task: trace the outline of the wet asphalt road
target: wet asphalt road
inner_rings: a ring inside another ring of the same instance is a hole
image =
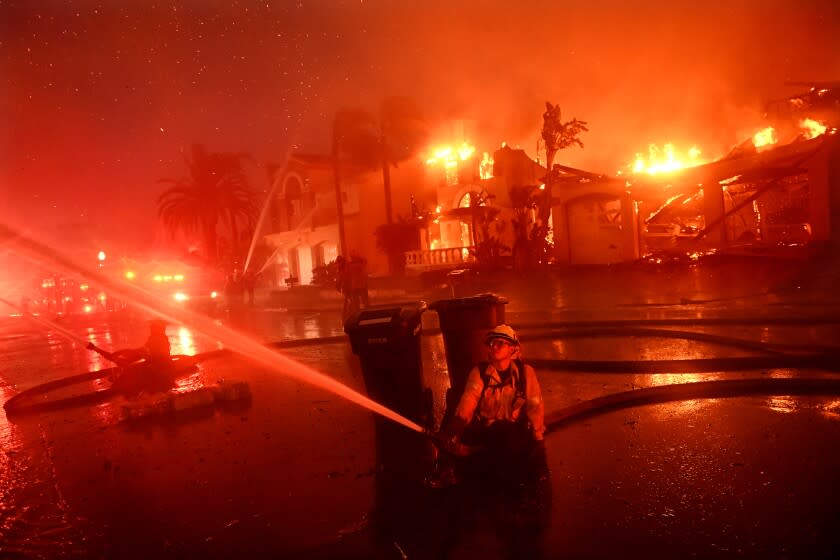
[[[221,377],[248,381],[254,398],[238,406],[199,411],[173,419],[130,424],[119,419],[119,402],[17,419],[3,425],[1,550],[7,557],[44,558],[242,558],[476,558],[532,557],[595,558],[834,558],[840,551],[835,529],[838,525],[840,397],[830,395],[742,397],[663,403],[607,412],[561,426],[547,437],[550,484],[542,487],[544,508],[531,524],[516,525],[502,503],[452,491],[429,493],[420,478],[430,464],[427,445],[403,428],[391,428],[384,444],[370,413],[323,390],[264,371],[236,358],[206,363],[191,382],[211,384]],[[604,394],[663,384],[714,379],[836,375],[829,372],[769,368],[752,371],[649,375],[539,371],[549,413]],[[661,358],[746,355],[751,352],[702,343],[615,336],[564,340],[534,340],[525,346],[532,356],[583,359]],[[569,308],[563,318],[632,316],[636,318],[738,315],[814,314],[814,305],[782,298],[758,305],[739,303],[674,304]],[[287,351],[294,357],[363,392],[363,375],[347,344],[326,344]],[[836,338],[836,325],[758,325],[704,329],[751,340],[831,344]],[[261,314],[273,333],[303,329],[316,336],[335,334],[337,321],[332,310],[319,313]],[[516,325],[558,318],[557,309],[528,307],[514,296],[509,307],[509,321]],[[85,353],[53,342],[39,376],[43,380],[51,361],[81,365]],[[375,467],[384,452],[403,459],[404,472],[384,473]],[[37,362],[32,355],[41,342],[29,341],[13,364]],[[716,290],[703,286],[682,295],[706,298]],[[18,378],[2,389],[8,395],[26,378]],[[109,325],[114,337],[124,336],[125,327]],[[3,340],[7,349],[21,339]]]
[[[614,558],[623,555],[646,558],[835,558],[840,546],[836,529],[840,516],[836,506],[840,491],[837,475],[840,459],[834,443],[840,432],[840,402],[817,398],[794,399],[740,398],[653,405],[612,413],[561,429],[549,438],[554,498],[558,501],[546,541],[546,550],[571,558]]]

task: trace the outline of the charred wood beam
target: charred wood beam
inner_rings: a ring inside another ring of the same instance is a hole
[[[598,174],[582,170],[558,164],[554,164],[552,169],[561,171],[568,174],[596,181],[611,181],[611,178],[601,174]],[[556,180],[560,178],[555,178]]]
[[[658,208],[647,218],[643,221],[646,225],[653,221],[657,217],[666,209],[674,204],[679,201],[683,201],[688,200],[690,196],[688,197],[682,193],[678,193],[670,198]],[[694,194],[690,195],[694,197]]]
[[[807,169],[796,167],[787,167],[781,168],[775,167],[769,168],[761,168],[749,171],[741,174],[738,179],[726,184],[733,185],[746,184],[769,180],[779,180],[790,177],[807,173]]]
[[[775,179],[765,186],[759,189],[752,195],[735,206],[729,211],[725,213],[719,218],[711,223],[694,237],[692,241],[698,241],[723,224],[728,217],[736,213],[746,206],[751,203],[763,194],[782,185],[781,179]]]
[[[774,177],[769,184],[759,189],[752,195],[732,208],[706,227],[693,238],[693,241],[699,241],[711,232],[723,225],[728,217],[736,213],[765,193],[782,185],[781,180],[787,177],[807,172],[799,166],[813,155],[810,153],[801,158],[788,168],[774,168]]]

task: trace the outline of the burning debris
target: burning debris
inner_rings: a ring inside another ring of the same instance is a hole
[[[693,147],[681,156],[671,143],[661,149],[651,144],[647,158],[638,153],[626,186],[647,216],[642,223],[643,251],[649,254],[695,254],[706,251],[739,250],[759,251],[804,246],[814,242],[827,241],[830,236],[829,193],[832,187],[824,171],[825,161],[836,161],[840,156],[835,135],[840,122],[840,82],[770,105],[767,116],[771,124],[759,130],[723,157],[712,161],[701,161],[699,148]]]

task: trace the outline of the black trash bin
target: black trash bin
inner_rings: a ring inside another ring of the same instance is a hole
[[[365,385],[370,398],[395,411],[418,424],[423,424],[428,418],[428,399],[423,388],[420,330],[421,316],[427,307],[424,301],[403,304],[370,306],[353,314],[345,323],[344,328],[349,337],[353,353],[359,357]]]
[[[359,359],[365,384],[369,397],[420,425],[428,427],[432,405],[430,393],[423,388],[421,342],[421,317],[426,308],[425,301],[387,306],[371,306],[355,313],[345,322],[344,330],[348,334],[353,352]],[[430,471],[433,460],[431,445],[427,438],[377,414],[373,419],[375,443],[375,506],[371,514],[372,533],[380,546],[386,547],[390,554],[393,541],[389,536],[403,527],[410,526],[415,511],[412,506],[422,500],[422,485],[418,483]]]
[[[487,349],[484,342],[487,331],[505,321],[505,306],[509,300],[503,297],[488,293],[474,296],[442,300],[432,303],[429,308],[438,312],[441,331],[443,335],[450,381],[450,387],[446,399],[446,412],[444,416],[444,422],[450,418],[463,392],[469,371],[479,362],[487,359]]]

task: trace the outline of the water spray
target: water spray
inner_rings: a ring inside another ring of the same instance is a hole
[[[273,261],[273,260],[279,252],[281,247],[277,247],[277,248],[270,256],[259,270],[258,275],[262,273]]]
[[[49,262],[70,274],[82,277],[105,288],[118,298],[131,302],[140,309],[167,322],[183,324],[220,342],[228,348],[244,356],[254,363],[274,371],[321,388],[404,426],[416,432],[424,433],[424,428],[390,409],[328,376],[271,349],[259,342],[196,312],[173,305],[168,300],[121,279],[111,279],[101,272],[76,263],[55,249],[25,236],[0,222],[0,242],[5,243],[17,254],[36,263]]]
[[[55,331],[60,335],[72,342],[84,345],[88,342],[87,340],[53,321],[39,315],[28,312],[19,306],[9,301],[4,298],[0,297],[0,303],[3,303],[11,307],[17,311],[22,315]]]
[[[269,191],[267,195],[266,200],[261,211],[254,228],[254,231],[246,258],[243,268],[243,274],[247,272],[250,262],[256,243],[257,238],[265,216],[274,192],[276,185],[274,185]]]
[[[243,274],[247,271],[252,257],[258,235],[264,219],[267,209],[271,200],[271,196],[274,189],[271,189],[255,226],[254,232],[243,269]],[[300,230],[302,226],[314,213],[318,208],[317,204],[312,208],[301,219],[298,226],[292,231],[296,231]],[[267,267],[271,260],[279,251],[280,247],[277,248],[270,258],[265,263],[258,273],[259,274]]]

